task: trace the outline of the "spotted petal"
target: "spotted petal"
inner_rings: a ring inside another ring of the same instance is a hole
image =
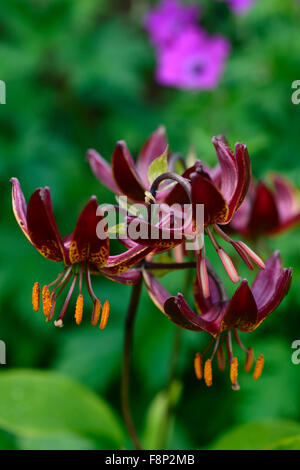
[[[12,199],[13,211],[16,219],[21,229],[30,242],[32,243],[29,233],[27,223],[27,207],[24,195],[21,189],[20,183],[17,178],[11,178],[12,186]]]
[[[249,235],[256,234],[261,232],[265,232],[271,231],[277,227],[279,223],[279,216],[275,200],[273,194],[263,182],[259,182],[256,189],[255,198],[253,202],[250,217],[248,224],[248,231]]]
[[[221,170],[221,184],[220,189],[228,205],[229,209],[226,219],[224,219],[222,223],[228,223],[231,219],[236,211],[243,201],[247,193],[249,187],[251,174],[251,169],[249,156],[247,148],[245,144],[237,143],[235,147],[235,154],[230,148],[223,138],[214,137],[213,141],[219,161]]]
[[[160,126],[157,130],[152,133],[145,143],[140,152],[137,159],[137,168],[140,176],[145,188],[149,189],[148,170],[150,166],[153,161],[164,153],[166,149],[168,144],[166,136],[166,132],[164,126]]]
[[[222,324],[222,329],[229,329],[235,327],[243,331],[250,331],[255,328],[258,318],[258,311],[256,303],[253,295],[250,288],[249,288],[247,280],[243,280],[233,296],[227,308]]]
[[[120,191],[115,183],[110,165],[102,158],[96,150],[90,149],[87,152],[86,157],[89,163],[91,169],[94,174],[98,180],[111,190],[114,194],[120,194]]]

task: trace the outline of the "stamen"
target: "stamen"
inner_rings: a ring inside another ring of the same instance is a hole
[[[211,360],[209,359],[207,360],[206,361],[204,367],[204,379],[207,386],[208,387],[210,387],[212,384],[212,367]]]
[[[75,274],[70,288],[68,293],[64,304],[60,314],[57,321],[55,322],[55,326],[63,326],[63,320],[67,310],[72,295],[78,278],[78,274]],[[61,320],[61,324],[59,321],[59,320]]]
[[[235,385],[237,383],[238,371],[238,361],[236,357],[234,357],[231,363],[230,368],[230,378],[232,385]]]
[[[69,281],[72,275],[72,266],[70,266],[65,273],[65,274],[63,278],[59,283],[53,290],[56,291],[61,285],[62,287],[57,295],[58,297],[63,290]]]
[[[261,376],[264,364],[264,357],[262,353],[257,360],[254,371],[253,375],[253,379],[256,380]]]
[[[79,325],[81,324],[83,313],[83,296],[84,295],[80,294],[79,295],[76,302],[75,317],[76,324]]]
[[[217,351],[217,358],[218,366],[220,371],[224,371],[226,367],[225,355],[224,353],[223,344],[220,344]]]
[[[154,203],[154,204],[156,203],[156,199],[155,198],[149,191],[145,191],[144,196],[145,194],[145,203],[147,204]]]
[[[194,366],[195,374],[198,380],[201,380],[203,376],[202,363],[202,356],[200,353],[196,353],[194,360]]]
[[[254,360],[254,352],[252,347],[249,347],[248,350],[246,357],[246,360],[244,368],[245,372],[249,372],[251,370]]]
[[[32,300],[33,310],[37,312],[39,310],[40,304],[40,286],[38,282],[36,282],[33,287],[32,294]]]
[[[51,297],[50,292],[48,286],[44,286],[42,290],[42,294],[43,310],[45,316],[48,318],[51,312]]]
[[[96,326],[99,320],[101,311],[101,304],[99,300],[97,299],[94,303],[92,315],[91,324],[94,326]]]
[[[218,250],[218,254],[225,269],[231,280],[235,283],[239,282],[239,276],[235,268],[231,259],[227,253],[220,247]]]
[[[106,326],[108,321],[110,309],[110,305],[107,299],[104,303],[102,310],[102,311],[101,319],[99,327],[102,331]]]

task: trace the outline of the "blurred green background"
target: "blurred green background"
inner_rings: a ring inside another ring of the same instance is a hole
[[[85,160],[85,151],[92,146],[109,160],[116,140],[125,139],[134,156],[151,131],[162,123],[167,128],[171,149],[186,154],[191,144],[195,146],[198,156],[212,164],[217,163],[210,137],[224,133],[230,142],[245,141],[249,147],[254,175],[261,177],[269,170],[281,171],[299,186],[299,137],[300,107],[291,103],[292,82],[300,78],[300,6],[297,0],[259,0],[248,14],[237,18],[221,3],[197,0],[205,7],[201,24],[212,33],[221,33],[231,39],[232,51],[219,87],[211,92],[187,92],[160,87],[154,80],[155,56],[142,25],[143,15],[153,3],[143,0],[11,0],[2,4],[0,22],[0,79],[7,83],[7,105],[0,105],[0,183],[2,207],[0,238],[0,338],[7,346],[7,366],[0,365],[0,449],[61,449],[132,448],[122,424],[119,396],[124,322],[130,288],[99,278],[93,284],[100,298],[111,302],[111,315],[107,328],[102,332],[91,327],[87,301],[85,319],[80,327],[75,326],[71,306],[65,328],[58,329],[44,321],[43,314],[31,311],[31,290],[34,282],[49,283],[58,271],[58,265],[42,258],[23,236],[12,215],[9,177],[19,177],[27,199],[37,186],[50,185],[57,220],[62,234],[71,232],[80,210],[92,193],[102,202],[114,201],[112,195],[95,180]],[[281,250],[284,265],[295,267],[291,291],[278,310],[252,335],[242,335],[246,345],[265,355],[266,365],[261,379],[255,382],[240,369],[241,392],[232,392],[227,371],[222,374],[214,370],[214,386],[208,389],[194,378],[193,357],[207,342],[207,336],[184,331],[180,354],[175,415],[165,447],[170,449],[215,448],[300,448],[300,367],[291,363],[291,342],[300,337],[299,307],[300,299],[299,228],[268,242],[269,248]],[[165,390],[175,328],[153,305],[144,291],[135,331],[132,374],[132,395],[133,413],[144,447],[155,449],[162,445],[160,431],[165,410]],[[164,277],[174,294],[182,287],[183,275]],[[220,274],[223,268],[216,259],[216,268]]]

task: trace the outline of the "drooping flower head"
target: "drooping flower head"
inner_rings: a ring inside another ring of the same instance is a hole
[[[163,85],[190,90],[210,90],[215,88],[218,84],[223,73],[226,61],[230,51],[230,46],[229,42],[225,37],[219,36],[210,36],[201,28],[190,27],[185,29],[167,48],[158,49],[157,58],[158,62],[156,76],[158,82]]]
[[[140,276],[140,272],[135,269],[127,270],[145,256],[150,250],[135,244],[126,252],[119,255],[109,256],[109,240],[103,212],[98,205],[96,197],[92,197],[80,214],[73,233],[65,237],[61,237],[53,212],[50,192],[49,188],[39,188],[32,194],[27,207],[19,182],[16,178],[12,178],[12,198],[14,214],[19,225],[26,237],[41,254],[48,259],[57,262],[63,262],[64,267],[57,279],[42,288],[42,299],[43,309],[47,322],[53,318],[57,299],[66,287],[70,284],[69,290],[62,308],[55,325],[61,327],[73,293],[77,283],[79,288],[76,306],[75,319],[77,324],[81,323],[83,311],[83,297],[82,293],[83,279],[85,277],[87,289],[93,303],[92,324],[96,325],[100,317],[101,305],[99,298],[94,292],[91,281],[91,274],[101,274],[120,283],[129,284],[135,284]],[[32,299],[34,311],[38,311],[40,306],[40,288],[39,283],[35,283],[33,288]],[[107,299],[103,305],[100,328],[104,328],[108,319],[109,305]],[[97,224],[101,224],[101,232],[97,231]]]
[[[182,4],[177,0],[164,0],[159,3],[157,7],[150,11],[148,13],[145,19],[145,27],[149,34],[151,42],[155,45],[160,47],[167,46],[184,30],[191,25],[195,25],[199,15],[199,9],[198,5],[186,5]]]
[[[210,298],[204,297],[196,278],[194,284],[194,298],[197,312],[192,311],[181,293],[174,297],[148,272],[144,271],[145,283],[150,296],[158,308],[172,321],[178,326],[192,331],[209,333],[213,338],[203,353],[197,353],[195,359],[195,371],[198,379],[204,378],[207,386],[212,386],[212,361],[217,354],[219,369],[224,370],[226,366],[223,344],[226,343],[227,354],[230,367],[230,378],[234,389],[239,389],[237,378],[238,372],[238,363],[233,351],[232,334],[246,355],[245,371],[249,371],[256,361],[253,378],[258,379],[262,371],[263,359],[262,355],[256,360],[252,348],[246,348],[242,343],[237,330],[244,332],[252,332],[262,323],[264,319],[278,307],[289,290],[292,276],[292,269],[282,269],[280,254],[276,252],[267,260],[265,269],[259,271],[250,289],[247,280],[243,280],[229,301],[224,287],[219,277],[211,271],[209,275],[210,291]],[[206,360],[203,375],[202,360],[211,348],[213,349],[210,357]]]
[[[185,235],[195,242],[194,249],[197,262],[197,271],[199,283],[205,296],[209,297],[210,286],[207,273],[206,264],[205,245],[203,235],[203,229],[215,248],[226,271],[233,282],[237,283],[239,279],[238,274],[230,257],[217,241],[214,232],[235,249],[249,268],[253,269],[252,261],[260,267],[264,269],[264,264],[260,257],[249,248],[244,242],[232,240],[220,227],[228,224],[243,201],[248,190],[251,172],[250,161],[246,145],[238,142],[233,153],[223,137],[214,137],[213,141],[220,164],[213,170],[198,160],[181,175],[178,183],[165,193],[161,203],[171,207],[175,204],[192,206],[192,215],[190,223],[184,227],[183,237],[177,240],[178,245],[185,241]],[[147,246],[151,246],[153,250],[160,249],[165,239],[173,240],[176,233],[175,229],[166,227],[162,229],[160,235],[152,225],[145,233],[156,234],[155,238],[151,237],[141,238],[136,241]],[[158,177],[149,190],[155,200],[158,181],[177,176],[171,173]],[[197,208],[200,206],[204,208],[203,226],[197,227]],[[146,222],[141,220],[141,225],[145,226]]]
[[[292,227],[300,221],[300,204],[296,189],[290,181],[278,174],[275,173],[270,176],[272,187],[270,189],[264,181],[260,181],[256,183],[252,181],[250,188],[243,203],[232,219],[230,227],[233,231],[241,234],[248,239],[255,239],[265,235],[276,235]]]

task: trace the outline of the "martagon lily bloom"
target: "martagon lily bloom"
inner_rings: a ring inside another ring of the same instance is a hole
[[[258,273],[250,289],[247,280],[243,280],[229,301],[221,280],[215,275],[209,275],[210,291],[211,295],[208,299],[204,297],[196,279],[194,283],[194,296],[197,313],[192,310],[180,293],[176,296],[172,296],[155,278],[152,274],[145,270],[144,274],[145,284],[152,299],[158,308],[173,322],[179,327],[198,332],[208,332],[213,338],[204,352],[196,354],[194,363],[197,379],[204,379],[207,386],[212,386],[212,362],[216,354],[220,370],[224,370],[226,366],[223,345],[225,341],[230,369],[230,378],[233,389],[238,390],[239,386],[237,378],[238,374],[238,362],[233,352],[232,332],[238,344],[246,354],[245,370],[249,372],[254,361],[256,362],[253,377],[256,381],[261,374],[264,361],[262,353],[256,361],[252,347],[247,349],[241,341],[237,330],[244,332],[251,332],[257,328],[267,316],[277,308],[289,290],[292,276],[292,268],[282,269],[282,265],[279,252],[275,252],[266,262],[266,268]],[[214,344],[211,354],[204,364],[204,373],[202,366],[203,358]]]
[[[59,232],[53,211],[51,197],[49,188],[39,188],[32,194],[27,207],[19,181],[15,178],[11,178],[13,210],[17,221],[24,234],[31,243],[43,256],[52,261],[64,263],[64,268],[56,279],[42,288],[42,299],[43,309],[47,322],[53,318],[57,299],[62,292],[71,281],[71,285],[60,313],[54,325],[62,328],[65,315],[77,282],[79,287],[76,305],[75,318],[77,324],[81,324],[83,312],[83,298],[82,291],[83,279],[85,275],[87,290],[93,303],[91,323],[96,326],[101,315],[100,329],[104,328],[107,322],[110,307],[108,301],[104,302],[101,314],[101,303],[98,296],[94,292],[91,281],[91,275],[102,275],[117,282],[130,285],[135,284],[140,279],[140,270],[129,268],[139,262],[150,250],[140,245],[132,244],[130,249],[119,255],[109,256],[109,240],[103,213],[98,206],[97,199],[93,196],[81,212],[72,234],[62,238]],[[33,288],[32,297],[33,309],[38,312],[40,305],[40,287],[37,281]],[[102,226],[102,235],[99,239],[97,233],[97,227],[100,222]]]
[[[230,224],[230,229],[241,234],[246,238],[251,239],[256,239],[265,235],[276,235],[292,227],[300,221],[300,205],[296,189],[290,181],[278,174],[273,173],[271,177],[272,190],[262,181],[256,183],[252,180],[249,191],[242,205],[233,218]]]
[[[168,144],[164,127],[160,126],[147,140],[144,144],[138,156],[136,165],[125,142],[121,140],[117,142],[111,160],[111,167],[99,154],[96,150],[92,149],[88,150],[86,155],[92,171],[97,179],[117,195],[125,195],[132,202],[144,203],[145,199],[145,192],[149,191],[150,187],[148,176],[148,169],[152,162],[166,151]]]
[[[237,143],[233,152],[222,137],[214,137],[213,141],[220,164],[212,170],[201,162],[197,161],[183,173],[181,179],[184,184],[177,183],[171,190],[166,193],[162,202],[170,206],[177,204],[192,204],[193,211],[192,224],[185,228],[189,240],[194,236],[198,279],[205,296],[209,297],[209,284],[206,264],[205,247],[203,240],[203,225],[198,230],[196,219],[197,206],[201,204],[204,208],[204,229],[214,246],[226,271],[233,282],[237,283],[239,279],[238,274],[230,257],[217,241],[213,233],[214,230],[222,239],[231,244],[249,268],[254,269],[251,260],[261,268],[264,268],[264,261],[243,242],[233,240],[220,228],[229,224],[234,214],[243,202],[249,187],[251,171],[248,151],[245,143]],[[159,249],[162,241],[159,236],[154,240],[148,237],[144,239],[137,239],[139,243]],[[150,191],[154,200],[157,192],[153,190],[154,182]],[[167,228],[163,228],[162,234],[166,239]],[[173,237],[175,231],[171,228],[169,239]],[[153,227],[150,228],[146,233],[153,233]],[[166,174],[165,180],[169,178],[171,174]],[[197,243],[198,238],[202,240]]]
[[[145,19],[145,27],[149,34],[151,42],[155,45],[161,47],[166,47],[176,39],[176,37],[188,27],[192,25],[196,25],[199,14],[199,6],[195,4],[193,5],[186,5],[182,4],[177,0],[162,0],[157,7],[149,11]]]

